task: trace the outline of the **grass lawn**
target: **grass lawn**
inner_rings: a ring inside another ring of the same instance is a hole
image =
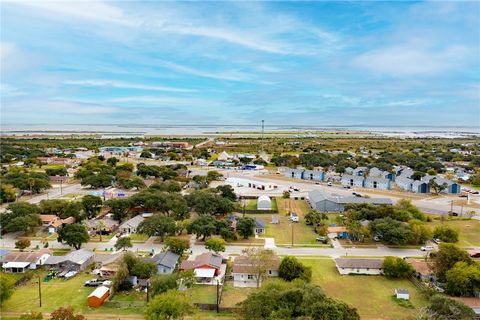
[[[221,304],[222,307],[235,307],[237,303],[241,302],[247,298],[250,293],[254,292],[258,289],[256,288],[237,288],[233,286],[233,283],[226,283],[223,290]]]
[[[480,221],[471,219],[450,218],[444,221],[443,224],[457,229],[459,230],[459,241],[457,244],[460,246],[469,247],[476,246],[480,246]],[[427,224],[433,230],[435,226],[441,225],[442,223],[437,216],[433,222]]]
[[[317,258],[312,259],[304,258],[299,258],[306,265],[312,267],[312,282],[319,285],[331,297],[336,298],[341,300],[352,306],[356,307],[362,319],[406,319],[413,316],[418,313],[419,309],[427,304],[427,301],[415,286],[408,280],[388,279],[382,276],[363,276],[359,275],[345,276],[340,275],[336,269],[334,261],[328,258],[323,259]],[[395,288],[404,288],[409,290],[411,303],[416,308],[412,309],[404,308],[395,303],[392,298]]]
[[[145,234],[133,233],[128,236],[130,238],[132,242],[146,242],[149,238],[149,236]]]
[[[215,285],[194,285],[194,286],[186,291],[187,295],[191,297],[190,301],[193,303],[204,303],[215,304],[216,302],[216,290],[217,290]]]
[[[292,239],[292,224],[289,219],[288,213],[292,211],[296,212],[300,218],[300,222],[293,225],[294,239],[294,245],[318,245],[319,243],[315,240],[317,235],[313,231],[313,227],[305,225],[304,216],[309,210],[308,204],[302,200],[295,200],[285,199],[278,197],[276,201],[278,207],[280,224],[271,224],[271,214],[249,214],[246,216],[263,219],[267,224],[265,237],[271,237],[275,239],[276,245],[291,245]]]

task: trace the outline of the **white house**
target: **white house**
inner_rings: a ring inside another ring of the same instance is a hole
[[[36,251],[30,252],[11,252],[4,256],[2,260],[3,263],[2,267],[5,272],[12,273],[23,273],[31,269],[36,269],[43,265],[48,258],[52,255],[52,251],[48,249],[41,249]]]
[[[383,265],[383,259],[378,259],[346,258],[336,258],[335,261],[338,272],[343,275],[354,274],[379,275],[383,273],[382,263]]]
[[[261,285],[263,277],[260,275],[259,277],[258,269],[255,265],[255,263],[251,261],[249,257],[245,256],[237,256],[233,262],[232,270],[232,274],[234,281],[234,287],[257,287],[257,279],[259,284]],[[276,256],[274,256],[268,266],[265,276],[269,277],[273,277],[278,276],[278,270],[280,263],[280,259]]]
[[[259,196],[257,202],[257,210],[271,210],[272,208],[271,200],[269,196],[263,195],[261,196]]]
[[[267,191],[272,190],[278,188],[278,185],[274,183],[250,179],[240,178],[235,178],[231,177],[226,179],[225,183],[230,185],[234,187],[244,187]]]
[[[129,234],[136,233],[138,228],[139,224],[145,220],[145,219],[142,215],[138,215],[126,221],[119,226],[119,231],[125,234]]]

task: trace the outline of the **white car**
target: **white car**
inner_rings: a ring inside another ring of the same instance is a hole
[[[421,251],[431,251],[435,248],[432,246],[422,246],[421,249]]]
[[[290,220],[293,222],[299,222],[299,218],[297,214],[293,213],[291,213],[290,216]]]

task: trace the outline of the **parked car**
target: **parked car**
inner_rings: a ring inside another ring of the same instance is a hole
[[[293,222],[299,222],[299,218],[297,214],[293,212],[291,213],[290,214],[290,220]]]
[[[421,251],[432,251],[434,249],[433,246],[422,246],[421,249]]]
[[[470,257],[475,258],[480,258],[480,251],[476,252],[472,252],[470,253]]]
[[[329,182],[328,181],[327,186],[331,187],[333,185],[331,184],[333,183]]]
[[[463,198],[467,198],[469,196],[465,194],[460,194],[459,197]]]
[[[439,244],[441,242],[440,239],[436,238],[435,237],[432,241],[437,244]]]
[[[296,186],[290,186],[289,190],[292,191],[300,191],[300,188]]]
[[[78,272],[76,271],[71,271],[67,272],[64,276],[65,279],[68,279],[75,276]]]
[[[459,216],[459,213],[451,211],[448,212],[449,216]]]
[[[328,238],[324,236],[320,236],[316,238],[316,242],[317,241],[321,242],[325,244],[328,242]]]
[[[348,189],[352,188],[351,187],[347,185],[348,186],[343,186],[343,188]]]
[[[84,284],[84,286],[87,286],[96,287],[103,284],[105,281],[106,280],[98,279],[93,279],[86,281]]]
[[[357,197],[362,197],[362,195],[356,192],[352,192],[352,196],[353,195]]]
[[[114,282],[110,280],[107,280],[103,281],[102,285],[105,286],[110,287],[113,283]]]

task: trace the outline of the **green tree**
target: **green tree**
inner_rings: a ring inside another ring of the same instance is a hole
[[[114,199],[108,200],[105,204],[110,207],[113,214],[113,219],[117,221],[121,221],[126,218],[132,206],[130,199],[126,198],[120,198],[118,199]]]
[[[16,192],[15,188],[11,185],[2,183],[0,187],[0,203],[4,203],[13,202],[16,200]]]
[[[396,278],[408,278],[413,274],[414,270],[412,266],[402,258],[389,256],[384,259],[382,266],[384,273],[387,277]]]
[[[458,296],[473,296],[476,292],[480,291],[480,264],[476,263],[469,264],[461,261],[456,263],[453,268],[446,272],[446,284],[445,288],[447,293],[451,295]]]
[[[447,188],[447,185],[445,184],[441,184],[437,183],[435,179],[431,179],[428,184],[430,188],[433,192],[433,193],[437,195],[443,191]]]
[[[149,236],[156,236],[160,237],[162,242],[164,241],[166,235],[174,235],[176,230],[176,225],[174,219],[170,217],[166,217],[158,214],[156,214],[151,217],[141,222],[137,228],[137,232],[140,233],[146,234]]]
[[[0,277],[0,305],[10,298],[13,293],[15,282],[14,278],[11,276],[1,272]]]
[[[260,248],[251,247],[253,248],[247,248],[242,251],[242,254],[247,257],[250,264],[251,271],[250,272],[255,280],[258,288],[260,284],[262,277],[265,276],[268,270],[272,269],[276,262],[276,258],[274,252],[271,250]]]
[[[45,171],[46,175],[51,176],[67,176],[67,169],[64,167],[60,167],[62,168],[47,168]]]
[[[292,256],[287,256],[282,259],[279,268],[279,277],[287,281],[291,281],[295,279],[300,279],[306,282],[311,282],[311,268],[304,266],[296,257]]]
[[[282,195],[283,198],[285,199],[289,199],[291,195],[289,191],[284,191]]]
[[[228,199],[232,201],[237,201],[237,196],[234,191],[233,187],[229,185],[219,185],[221,186],[217,186],[216,189],[220,194],[221,197]]]
[[[115,167],[119,161],[120,160],[115,157],[112,157],[107,159],[107,164],[113,167]]]
[[[324,220],[328,220],[328,216],[324,213],[319,212],[321,211],[315,210],[310,210],[305,216],[305,220],[307,224],[313,224],[314,227],[314,231],[317,232],[317,226]]]
[[[181,256],[184,252],[190,248],[190,244],[189,239],[180,238],[176,237],[167,237],[165,241],[165,248],[168,250]]]
[[[459,232],[458,230],[445,225],[439,225],[434,228],[433,235],[434,238],[439,238],[441,241],[450,243],[454,243],[458,242]]]
[[[57,241],[61,243],[65,243],[73,247],[78,250],[80,249],[82,244],[88,242],[89,238],[88,232],[84,226],[80,224],[76,223],[74,224],[66,225],[62,227],[58,228],[57,233],[58,233],[58,237]]]
[[[249,237],[254,235],[255,220],[251,218],[245,217],[247,218],[240,218],[237,222],[236,230],[244,239],[248,239]]]
[[[214,251],[215,253],[224,252],[225,250],[226,241],[224,239],[220,238],[211,238],[205,241],[205,248],[208,250]]]
[[[102,207],[102,201],[101,197],[90,195],[86,195],[82,198],[81,202],[83,206],[84,211],[85,211],[88,218],[94,218],[100,211]]]
[[[201,236],[203,242],[206,238],[211,236],[216,230],[216,219],[211,216],[207,215],[204,215],[199,217],[195,220],[189,225],[187,227],[188,232],[196,235],[197,239]]]
[[[100,173],[96,174],[90,175],[84,178],[82,178],[81,183],[82,186],[90,186],[91,189],[106,188],[112,186],[113,180],[113,176],[103,173]]]
[[[18,202],[12,203],[8,206],[6,213],[3,213],[1,218],[2,222],[2,227],[5,232],[14,232],[18,231],[29,232],[33,232],[35,228],[41,225],[41,220],[38,214],[39,211],[37,206],[26,202]]]
[[[116,250],[120,250],[123,249],[124,251],[128,248],[130,248],[134,245],[132,245],[130,237],[120,237],[122,238],[118,238],[115,244],[115,248]]]
[[[24,240],[19,240],[15,242],[15,248],[21,249],[19,250],[22,251],[26,248],[30,247],[31,243],[30,244],[30,240],[26,239],[22,239]]]
[[[436,253],[434,257],[434,262],[433,266],[438,279],[443,283],[446,279],[446,274],[448,270],[452,269],[457,262],[465,262],[468,264],[472,263],[471,259],[467,251],[463,250],[452,244],[444,243],[439,244],[439,249]]]
[[[158,270],[156,264],[152,262],[145,262],[139,259],[136,259],[135,263],[131,269],[130,272],[131,275],[143,279],[147,279],[156,274]]]
[[[31,311],[30,313],[26,314],[22,314],[19,319],[22,320],[42,320],[43,318],[43,316],[41,312],[39,312]]]
[[[171,289],[173,289],[177,288],[177,275],[175,274],[170,274],[168,275],[156,275],[152,280],[151,286],[150,286],[149,290],[153,296],[163,293]]]
[[[168,291],[158,295],[154,297],[147,307],[145,314],[146,320],[171,320],[182,319],[186,316],[193,313],[193,307],[190,301],[184,293],[179,292],[176,290],[168,290]]]
[[[143,158],[152,158],[152,153],[148,152],[150,151],[145,150],[141,152],[140,157]]]
[[[475,316],[473,309],[458,301],[450,299],[448,297],[441,295],[435,295],[430,298],[429,303],[430,304],[426,307],[428,316],[427,315],[426,319],[431,320],[473,320]]]
[[[371,234],[374,235],[378,234],[382,236],[384,241],[390,244],[398,244],[403,245],[415,242],[414,241],[414,235],[409,224],[408,223],[395,220],[389,217],[385,217],[387,218],[377,219],[371,222],[369,226],[371,230]]]

